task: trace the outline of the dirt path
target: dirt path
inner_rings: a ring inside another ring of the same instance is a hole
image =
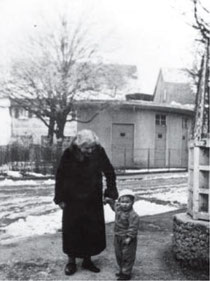
[[[22,241],[17,244],[13,244],[5,246],[1,246],[0,255],[0,280],[115,280],[115,275],[117,268],[114,255],[113,242],[113,225],[112,223],[107,226],[107,249],[93,259],[97,265],[101,268],[101,272],[97,274],[91,273],[81,268],[81,260],[78,258],[78,271],[71,277],[65,276],[63,272],[66,260],[66,256],[62,253],[61,246],[61,233],[32,238]],[[171,249],[172,229],[172,217],[175,212],[158,215],[145,217],[141,218],[141,225],[138,238],[138,249],[136,261],[133,273],[133,280],[209,280],[208,273],[204,271],[188,268],[180,265],[173,257]]]

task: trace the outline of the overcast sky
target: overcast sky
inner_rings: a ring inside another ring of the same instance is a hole
[[[58,11],[74,11],[75,18],[88,13],[90,18],[96,27],[94,37],[101,37],[100,43],[103,51],[103,55],[107,62],[133,64],[137,65],[140,84],[141,92],[153,94],[153,92],[159,69],[162,67],[189,67],[192,63],[192,59],[193,41],[195,37],[195,31],[186,23],[192,20],[190,12],[189,0],[67,0],[0,0],[0,37],[1,65],[5,65],[12,56],[14,57],[15,51],[27,35],[38,30],[42,33],[42,19],[45,18],[51,26],[54,24],[54,17]],[[189,6],[189,12],[183,16],[183,12],[187,11]]]

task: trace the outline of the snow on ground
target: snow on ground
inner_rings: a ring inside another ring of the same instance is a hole
[[[7,175],[13,177],[17,178],[21,178],[24,176],[18,171],[7,171]]]
[[[180,172],[186,171],[186,168],[161,168],[157,169],[138,169],[140,170],[136,169],[135,170],[133,169],[126,169],[125,172],[127,174],[133,174],[146,173],[150,173],[165,172],[177,172],[182,171]]]
[[[39,235],[56,233],[61,227],[62,210],[58,210],[46,215],[38,216],[34,216],[30,215],[25,218],[27,219],[22,219],[22,218],[15,222],[2,229],[6,232],[1,236],[1,240],[0,244],[4,245],[16,242],[23,238],[30,237],[35,235]],[[152,215],[172,211],[177,209],[176,207],[166,206],[149,202],[144,200],[140,200],[134,203],[134,209],[140,217],[147,215]],[[115,217],[115,213],[111,209],[109,205],[104,205],[105,217],[105,222],[108,223],[113,222]]]
[[[144,175],[144,180],[151,179],[155,180],[156,179],[164,179],[162,178],[166,179],[169,178],[167,179],[172,178],[170,179],[175,178],[186,178],[188,174],[188,172],[184,172],[180,173],[172,173],[160,174],[162,173],[156,174],[150,174]]]
[[[20,219],[17,221],[4,228],[5,232],[2,236],[1,234],[1,240],[0,244],[4,245],[7,244],[18,242],[21,238],[25,238],[30,237],[37,235],[50,234],[56,233],[58,229],[61,229],[61,217],[62,213],[60,209],[59,211],[51,213],[46,215],[38,216],[29,216],[25,219]]]
[[[147,194],[142,196],[145,198],[151,198],[155,197],[155,199],[165,201],[170,201],[172,203],[176,203],[183,204],[181,205],[187,204],[187,190],[182,188],[178,188],[163,192],[162,192],[155,194],[155,196],[152,194]]]
[[[140,201],[136,201],[134,205],[134,209],[139,216],[153,215],[167,212],[179,209],[177,207],[173,207],[168,205],[162,205],[150,202],[143,200],[138,200]]]
[[[0,188],[5,186],[9,187],[9,186],[13,187],[11,186],[37,186],[38,184],[36,180],[26,180],[22,181],[16,180],[15,181],[11,179],[5,179],[1,181],[0,182]],[[51,179],[46,179],[48,180],[43,180],[42,185],[50,185],[54,184],[55,181]]]
[[[0,216],[2,220],[0,227],[0,244],[8,244],[17,242],[21,239],[37,235],[42,235],[48,233],[56,233],[61,227],[61,223],[62,211],[52,201],[54,189],[54,180],[43,180],[41,181],[31,180],[24,181],[20,180],[13,181],[13,180],[6,179],[0,182],[1,199]],[[133,191],[142,199],[136,201],[134,205],[134,209],[140,217],[142,216],[158,214],[178,209],[180,204],[186,204],[187,200],[186,184],[179,183],[178,187],[170,186],[171,185],[159,187],[157,185],[155,190],[149,189],[145,190],[145,189]],[[172,173],[170,174],[164,174],[144,175],[144,179],[166,178],[187,177],[187,173]],[[104,206],[105,222],[109,223],[114,221],[115,215],[108,204]],[[153,199],[161,200],[166,203],[160,204],[154,203],[155,200],[150,200]],[[16,195],[11,197],[14,191]],[[24,188],[19,189],[20,185]],[[37,189],[33,189],[35,185]]]
[[[134,203],[134,209],[139,216],[153,215],[167,212],[175,210],[177,210],[177,207],[174,207],[166,205],[162,205],[158,204],[143,200],[139,200]],[[115,217],[115,213],[112,210],[109,205],[105,205],[104,209],[105,211],[105,222],[108,223],[113,222]]]

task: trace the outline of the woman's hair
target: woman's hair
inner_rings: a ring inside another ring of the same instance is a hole
[[[90,130],[85,129],[80,131],[79,131],[76,136],[73,142],[77,147],[81,147],[85,144],[92,145],[97,145],[99,144],[99,140],[97,136],[94,132]]]

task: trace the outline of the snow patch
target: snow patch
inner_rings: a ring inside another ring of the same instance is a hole
[[[0,187],[3,186],[9,186],[7,187],[12,186],[10,187],[15,186],[39,186],[40,184],[40,182],[38,182],[35,180],[33,180],[15,181],[11,179],[6,179],[1,181],[0,182]],[[55,183],[55,180],[51,179],[47,179],[49,180],[42,181],[41,184],[42,185],[51,185]]]
[[[30,237],[36,235],[51,234],[56,233],[56,232],[60,227],[61,229],[61,219],[62,213],[60,209],[59,211],[51,213],[51,214],[40,216],[29,216],[25,219],[20,219],[17,221],[5,227],[6,233],[2,235],[1,240],[1,244],[6,244],[11,243],[18,240],[22,238]]]
[[[166,205],[162,205],[150,202],[143,200],[139,200],[134,203],[134,209],[136,212],[140,217],[143,216],[159,214],[176,210],[179,208],[175,207],[174,207]]]
[[[170,201],[171,204],[175,204],[178,203],[183,205],[187,204],[187,190],[185,189],[177,189],[179,188],[172,190],[164,192],[162,192],[155,194],[150,194],[142,195],[142,197],[147,198],[154,198],[155,196],[155,199],[165,201]]]
[[[36,235],[51,234],[55,233],[61,228],[61,224],[62,212],[59,208],[59,210],[46,215],[37,216],[33,215],[29,215],[26,219],[20,219],[13,223],[3,228],[1,228],[5,233],[1,236],[1,240],[0,244],[2,245],[11,243],[16,242],[23,238],[31,237]],[[166,206],[161,205],[142,200],[134,202],[134,209],[140,217],[142,216],[158,214],[167,212],[172,211],[177,209],[176,207]],[[105,223],[109,223],[114,222],[115,218],[115,214],[112,210],[108,204],[104,206]]]

